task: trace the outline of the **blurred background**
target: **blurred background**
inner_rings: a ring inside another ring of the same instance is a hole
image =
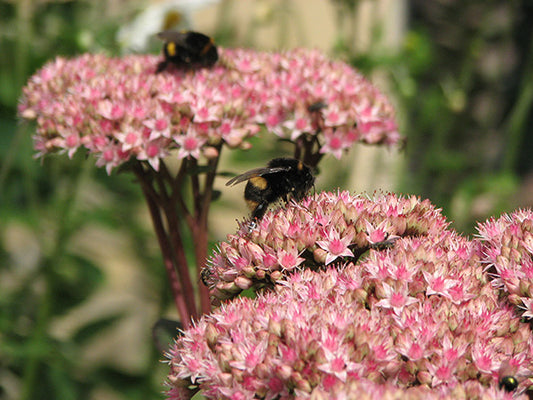
[[[294,47],[317,47],[363,71],[396,105],[401,132],[408,139],[404,150],[357,145],[339,161],[330,156],[321,163],[322,172],[317,179],[317,190],[347,189],[353,192],[393,191],[428,198],[444,212],[458,231],[474,234],[476,221],[533,204],[532,110],[533,94],[533,3],[528,0],[247,0],[175,0],[171,1],[95,0],[0,0],[0,399],[162,399],[167,368],[152,341],[152,325],[162,316],[175,319],[160,255],[139,188],[128,174],[108,175],[79,153],[72,161],[63,156],[34,160],[31,126],[17,121],[16,110],[22,86],[36,70],[51,58],[98,51],[116,55],[133,52],[160,52],[161,45],[152,35],[167,28],[200,30],[214,37],[219,46],[278,50]],[[223,240],[247,213],[240,188],[226,189],[222,177],[216,187],[224,192],[211,213],[212,241]],[[269,134],[254,138],[252,150],[225,152],[221,170],[240,171],[261,165],[275,156],[288,155],[285,148]]]

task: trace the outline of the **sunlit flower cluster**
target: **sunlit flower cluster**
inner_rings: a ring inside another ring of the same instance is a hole
[[[347,192],[333,193],[323,192],[288,207],[268,212],[252,231],[247,224],[243,224],[237,234],[228,236],[228,240],[219,244],[218,249],[209,261],[204,275],[215,299],[221,300],[233,297],[245,289],[256,288],[276,282],[297,268],[318,268],[336,261],[356,261],[361,254],[370,248],[390,247],[400,237],[437,235],[447,228],[448,224],[440,212],[428,201],[422,201],[414,196],[405,198],[391,194],[377,195],[373,198],[351,195]]]
[[[40,156],[54,151],[65,152],[71,157],[81,146],[97,156],[97,165],[105,167],[108,172],[131,158],[148,161],[154,169],[158,169],[160,159],[168,155],[171,150],[178,149],[178,158],[205,156],[209,159],[218,155],[216,146],[223,143],[231,147],[247,147],[246,139],[264,127],[295,142],[302,135],[320,135],[320,152],[334,154],[337,158],[356,141],[391,145],[399,141],[393,108],[385,97],[358,73],[342,62],[329,61],[321,52],[310,50],[296,50],[279,53],[258,52],[252,50],[219,48],[220,60],[213,68],[185,72],[171,69],[158,74],[154,73],[160,57],[148,55],[132,55],[119,58],[87,54],[71,59],[58,58],[47,64],[30,79],[23,91],[19,111],[22,118],[37,121],[36,149]],[[318,104],[322,105],[310,111],[309,106]]]
[[[331,399],[371,398],[448,399],[526,399],[529,388],[533,386],[533,339],[529,322],[522,319],[509,295],[502,297],[502,290],[512,293],[501,273],[511,263],[517,272],[523,264],[527,276],[533,212],[523,211],[478,225],[481,238],[470,240],[454,232],[439,211],[427,201],[388,194],[367,198],[340,192],[318,194],[266,214],[253,229],[243,223],[239,232],[221,244],[209,267],[212,294],[222,300],[248,287],[255,289],[269,282],[270,290],[259,291],[255,298],[239,297],[221,302],[220,306],[183,333],[169,353],[170,366],[168,398],[173,400],[188,398],[198,390],[207,398],[228,399]],[[510,376],[519,384],[510,388],[504,384]],[[328,258],[334,241],[338,257]]]
[[[510,214],[506,214],[497,219],[492,218],[477,226],[482,244],[480,251],[483,262],[487,264],[489,274],[494,277],[493,284],[497,287],[502,288],[507,294],[509,302],[519,307],[523,311],[523,316],[527,318],[533,318],[533,212],[529,210],[519,210]]]
[[[414,386],[406,388],[401,388],[389,383],[382,384],[373,382],[362,378],[361,380],[349,382],[341,387],[328,391],[315,389],[313,393],[313,399],[320,400],[328,400],[332,399],[343,400],[347,400],[355,398],[363,400],[373,400],[377,399],[388,400],[476,400],[480,399],[489,400],[509,400],[520,397],[514,397],[512,393],[505,392],[498,389],[493,386],[487,387],[478,382],[473,380],[453,386],[443,386],[436,388],[430,388],[426,386]]]
[[[370,251],[371,255],[363,262],[317,272],[306,269],[291,274],[272,291],[259,295],[256,299],[238,298],[224,304],[184,333],[170,353],[171,371],[169,379],[176,389],[168,396],[177,400],[179,389],[197,384],[205,397],[221,399],[330,398],[327,394],[338,393],[337,398],[358,398],[362,395],[385,393],[408,394],[418,399],[432,388],[435,398],[473,398],[511,398],[498,388],[503,373],[519,377],[522,383],[514,394],[518,397],[532,381],[533,369],[531,350],[533,343],[528,324],[521,323],[510,305],[499,301],[497,289],[489,284],[479,265],[474,244],[450,232],[444,232],[441,242],[436,236],[398,239],[392,249]]]
[[[360,74],[343,62],[329,60],[324,54],[317,50],[297,49],[283,53],[251,52],[238,54],[243,57],[233,57],[233,64],[238,70],[252,72],[264,77],[256,92],[261,99],[261,107],[258,111],[258,120],[279,136],[295,141],[304,135],[313,136],[320,132],[322,141],[320,153],[330,153],[338,158],[357,141],[373,144],[396,144],[400,139],[392,105],[386,97]]]
[[[516,397],[511,393],[506,392],[492,386],[487,387],[476,381],[469,381],[462,385],[448,386],[442,386],[438,388],[430,388],[426,386],[414,386],[407,388],[401,388],[396,386],[391,383],[376,383],[366,379],[348,381],[345,385],[332,387],[326,391],[319,388],[313,390],[313,400],[349,400],[355,398],[362,400],[373,400],[378,399],[389,400],[501,400],[524,399],[525,395]],[[191,398],[193,391],[185,387],[172,387],[169,391],[169,397],[173,400],[187,400]],[[235,399],[245,398],[236,394]]]

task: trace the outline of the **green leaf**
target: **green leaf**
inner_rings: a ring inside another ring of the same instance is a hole
[[[75,333],[73,337],[73,341],[81,345],[99,335],[101,335],[104,330],[112,326],[120,319],[124,317],[124,313],[118,313],[113,315],[104,317],[95,321],[89,323],[84,326]]]

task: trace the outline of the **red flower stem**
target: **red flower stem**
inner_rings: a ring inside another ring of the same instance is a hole
[[[175,259],[178,275],[190,316],[196,319],[198,316],[196,305],[194,289],[192,283],[182,237],[181,230],[180,219],[177,210],[177,205],[172,200],[173,196],[165,196],[159,204],[166,218],[169,241],[170,241]]]
[[[139,181],[148,205],[149,210],[160,248],[162,252],[165,267],[176,307],[181,319],[182,324],[186,328],[191,326],[191,314],[176,271],[176,267],[172,249],[168,236],[163,224],[160,211],[159,199],[155,190],[150,184],[148,177],[141,164],[137,162],[134,166],[133,170]]]
[[[202,206],[202,196],[200,190],[199,177],[197,160],[191,157],[185,161],[189,164],[189,171],[193,171],[190,176],[191,180],[194,209],[194,213],[196,217],[199,213]]]
[[[201,282],[201,271],[205,264],[207,259],[208,245],[208,220],[209,210],[212,198],[214,181],[216,176],[216,172],[222,149],[221,144],[216,147],[218,152],[218,156],[208,161],[208,170],[206,173],[204,184],[204,191],[201,197],[201,204],[198,205],[199,212],[196,218],[197,223],[194,232],[195,251],[197,264],[197,273],[198,281]],[[200,303],[202,312],[207,313],[211,311],[211,303],[208,289],[204,284],[199,284],[200,296]]]
[[[195,254],[197,262],[197,273],[199,285],[198,284],[199,291],[201,312],[204,314],[211,312],[211,303],[208,289],[201,281],[201,271],[205,264],[207,259],[208,241],[208,235],[207,226],[203,227],[199,224],[198,228],[193,233],[193,238],[195,245]]]
[[[161,159],[160,169],[168,183],[171,189],[170,199],[169,200],[172,204],[176,204],[178,207],[178,214],[184,217],[189,228],[193,225],[193,218],[187,207],[182,195],[183,178],[184,178],[187,169],[186,166],[186,162],[181,162],[179,171],[174,179],[171,175],[165,163]]]
[[[171,244],[172,243],[178,274],[184,294],[190,315],[197,319],[198,311],[196,305],[194,288],[192,282],[182,236],[182,227],[180,220],[191,216],[186,207],[184,208],[185,216],[181,212],[179,205],[179,200],[181,197],[181,185],[174,186],[176,181],[171,175],[165,163],[161,160],[160,167],[160,172],[155,174],[160,188],[161,195],[159,196],[161,200],[160,205],[164,212],[166,219]],[[167,184],[171,192],[171,196],[167,192]],[[186,204],[181,200],[184,206]]]
[[[208,160],[208,170],[205,175],[203,188],[201,188],[197,161],[193,159],[183,160],[177,174],[174,178],[162,160],[158,172],[151,171],[153,175],[149,178],[147,172],[140,164],[134,169],[141,183],[150,211],[165,263],[176,305],[181,316],[186,315],[188,321],[192,318],[198,318],[198,310],[196,306],[194,286],[189,269],[182,236],[182,220],[185,221],[191,233],[194,246],[197,282],[200,282],[200,274],[207,260],[208,244],[208,216],[219,157]],[[191,214],[182,196],[183,180],[188,171],[192,172],[190,175],[192,191],[194,215]],[[198,284],[201,312],[206,313],[212,310],[208,290],[205,286]],[[162,220],[163,214],[166,221],[166,230]],[[220,156],[221,145],[216,147]]]

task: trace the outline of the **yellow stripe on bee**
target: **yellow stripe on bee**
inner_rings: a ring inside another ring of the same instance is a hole
[[[169,56],[175,56],[176,54],[176,44],[173,42],[168,42],[166,45],[166,50]]]
[[[303,164],[302,162],[298,162],[297,169],[301,171],[303,168]]]
[[[250,210],[253,211],[256,209],[259,204],[258,202],[251,200],[246,200],[246,203]]]
[[[209,42],[205,45],[201,52],[201,55],[205,55],[209,50],[210,48],[214,46],[214,41],[211,37],[209,41]]]
[[[265,178],[261,177],[254,177],[250,179],[250,181],[252,184],[254,186],[261,190],[262,190],[266,189],[268,184]]]

